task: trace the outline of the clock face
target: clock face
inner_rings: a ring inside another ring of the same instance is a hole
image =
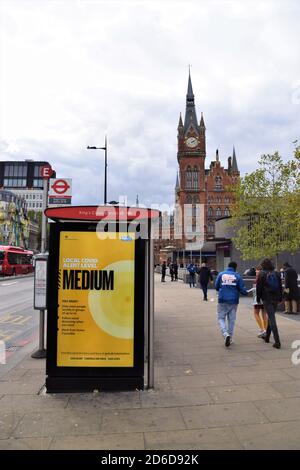
[[[191,148],[193,148],[197,146],[198,145],[198,141],[197,138],[193,137],[189,137],[186,141],[186,145]]]

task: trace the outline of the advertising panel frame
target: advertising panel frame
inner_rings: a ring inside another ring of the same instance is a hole
[[[97,226],[97,221],[57,221],[50,225],[49,259],[48,268],[48,278],[47,301],[48,305],[47,326],[47,335],[46,388],[48,393],[67,392],[81,392],[99,390],[131,390],[144,388],[144,300],[145,268],[144,263],[146,252],[146,241],[140,238],[135,239],[134,274],[134,362],[133,367],[83,367],[57,366],[58,314],[58,291],[60,244],[60,233],[65,231],[88,232],[96,234]],[[120,225],[116,220],[114,232],[124,231],[124,221]],[[129,228],[129,222],[126,227]]]

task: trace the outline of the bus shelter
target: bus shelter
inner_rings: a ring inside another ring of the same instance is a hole
[[[46,388],[48,393],[65,392],[83,392],[99,390],[121,390],[144,389],[146,376],[146,384],[148,388],[154,387],[153,338],[153,297],[154,277],[152,232],[154,223],[158,221],[159,211],[135,207],[103,206],[73,206],[50,208],[46,209],[45,214],[51,220],[50,229],[47,286],[47,335]]]

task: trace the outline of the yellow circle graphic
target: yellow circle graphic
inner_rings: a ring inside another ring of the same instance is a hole
[[[114,272],[114,290],[91,290],[88,297],[89,307],[92,316],[97,325],[108,334],[115,337],[125,339],[132,339],[134,334],[134,261],[124,260],[109,265],[102,269]]]

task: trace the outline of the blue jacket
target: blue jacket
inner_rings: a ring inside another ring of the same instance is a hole
[[[189,272],[191,274],[195,274],[197,270],[196,266],[191,263],[187,266],[188,273]]]
[[[215,284],[216,289],[219,293],[218,298],[218,302],[220,303],[239,304],[239,297],[240,293],[243,295],[247,295],[248,293],[244,285],[242,277],[231,268],[227,268],[226,270],[220,273],[217,277]]]

